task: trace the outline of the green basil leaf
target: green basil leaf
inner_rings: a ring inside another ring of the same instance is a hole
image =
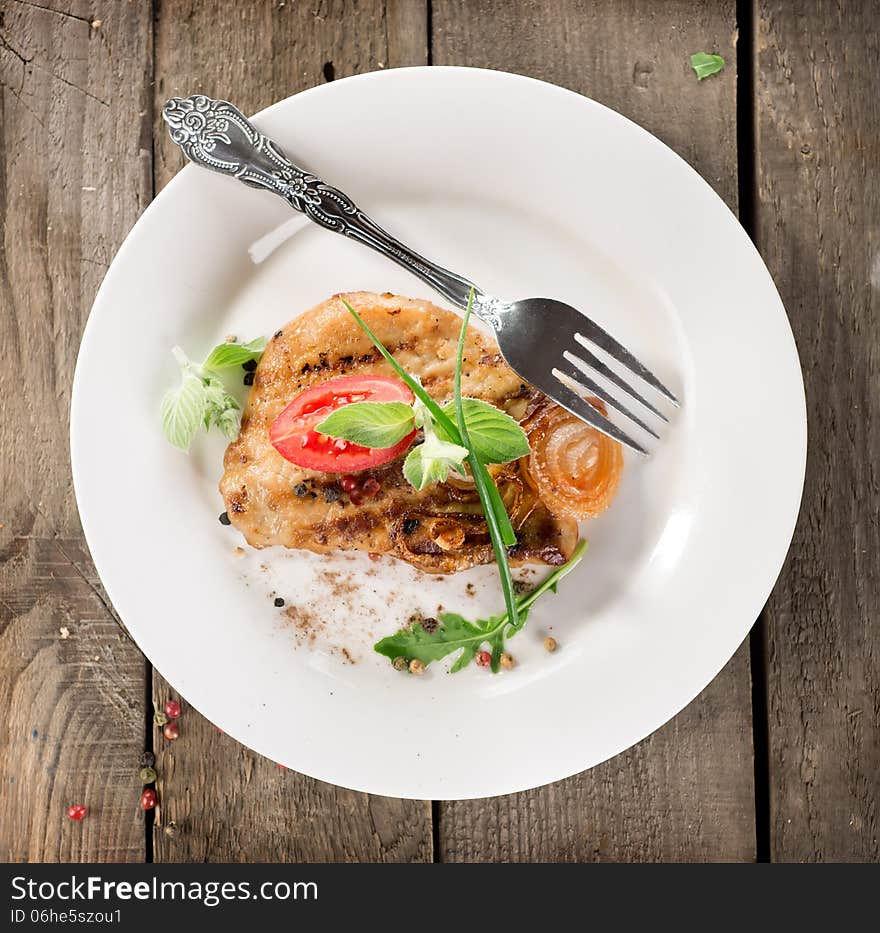
[[[514,460],[529,454],[530,450],[527,436],[516,420],[500,409],[484,401],[471,398],[462,398],[462,404],[465,424],[470,447],[483,462],[499,464]],[[450,417],[455,418],[455,405],[452,401],[443,408]]]
[[[708,54],[704,52],[700,52],[691,55],[690,60],[691,65],[697,76],[700,81],[708,77],[721,71],[725,66],[725,61],[722,56],[715,54]]]
[[[185,451],[189,449],[193,438],[207,411],[206,388],[195,367],[188,362],[182,370],[180,387],[168,391],[163,398],[161,404],[161,415],[163,430],[167,439],[175,446]]]
[[[259,361],[267,342],[265,338],[259,337],[247,343],[241,344],[228,342],[216,346],[208,356],[203,365],[204,369],[217,370],[241,365],[252,360]]]
[[[404,402],[356,402],[342,407],[332,413],[314,429],[320,433],[336,438],[341,438],[364,447],[375,448],[389,448],[397,444],[415,429],[413,408]]]

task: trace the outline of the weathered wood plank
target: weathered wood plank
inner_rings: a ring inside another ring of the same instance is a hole
[[[880,88],[874,63],[880,53],[878,5],[856,1],[789,4],[778,0],[761,0],[756,4],[755,61],[758,196],[757,219],[758,244],[780,289],[795,332],[806,382],[810,441],[804,502],[789,560],[768,607],[771,798],[771,852],[777,860],[863,861],[880,859],[880,527],[880,173]]]
[[[143,735],[144,667],[141,656],[122,633],[101,591],[82,540],[71,486],[67,437],[71,379],[81,332],[95,291],[114,252],[150,196],[150,149],[141,142],[144,124],[149,137],[148,88],[152,67],[150,3],[3,1],[0,5],[0,306],[0,392],[4,412],[0,424],[0,488],[4,489],[0,524],[0,844],[0,859],[7,861],[143,861],[146,840],[138,809],[138,763]],[[87,805],[90,814],[82,824],[69,821],[64,812],[72,802]]]
[[[575,778],[534,791],[496,800],[446,803],[440,806],[440,854],[443,860],[747,860],[755,858],[753,759],[748,649],[745,645],[701,697],[669,724],[626,754]],[[733,208],[737,202],[735,18],[734,2],[573,2],[435,0],[433,7],[433,63],[468,64],[524,73],[572,88],[619,110],[663,139],[700,171]],[[691,52],[720,51],[729,63],[720,78],[698,83],[688,63]]]
[[[285,770],[239,746],[192,710],[185,710],[179,740],[168,744],[156,730],[160,804],[155,836],[155,861],[343,861],[430,861],[432,855],[431,804],[394,800],[350,792]],[[163,0],[158,5],[156,115],[167,96],[196,90],[215,96],[231,96],[247,112],[255,111],[281,98],[326,80],[381,67],[425,63],[427,30],[425,4],[408,2],[317,3],[313,4],[267,2],[217,5]],[[158,122],[156,126],[156,186],[163,186],[183,162]],[[170,687],[156,674],[153,689],[160,707],[170,694]]]

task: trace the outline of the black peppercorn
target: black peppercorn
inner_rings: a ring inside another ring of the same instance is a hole
[[[143,752],[143,753],[140,759],[140,764],[142,768],[152,768],[155,764],[155,755],[151,751],[147,750]]]
[[[294,493],[296,496],[301,498],[305,496],[308,492],[306,484],[301,482],[294,486]]]
[[[325,487],[324,492],[324,496],[325,502],[330,503],[337,501],[339,499],[340,493],[339,489],[334,485]]]
[[[242,368],[247,372],[253,372],[257,367],[257,361],[252,359],[242,363]]]
[[[254,376],[255,376],[254,372],[248,372],[244,375],[243,382],[245,386],[252,386],[254,383]]]
[[[421,625],[426,634],[432,634],[438,630],[440,625],[439,621],[435,618],[426,618],[421,621]]]
[[[220,514],[219,520],[222,525],[227,526],[231,524],[231,521],[226,511]]]
[[[405,519],[403,523],[403,530],[405,534],[412,534],[419,525],[420,524],[419,519]]]
[[[274,600],[274,606],[278,608],[283,607],[285,603],[284,599],[280,597],[276,597]]]

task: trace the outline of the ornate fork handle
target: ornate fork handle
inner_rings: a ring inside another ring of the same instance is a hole
[[[423,280],[459,308],[465,308],[472,287],[477,298],[475,313],[491,301],[473,283],[421,256],[390,235],[358,208],[346,194],[291,162],[277,143],[266,137],[231,103],[199,95],[186,98],[173,98],[164,105],[163,116],[168,124],[171,137],[190,161],[218,172],[232,176],[249,185],[274,192],[319,225],[370,247],[396,262]]]

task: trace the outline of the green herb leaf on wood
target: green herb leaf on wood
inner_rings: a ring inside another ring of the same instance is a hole
[[[720,72],[725,66],[725,60],[722,56],[715,54],[710,54],[702,52],[691,55],[690,60],[691,65],[697,76],[698,80],[702,81],[705,78]]]

